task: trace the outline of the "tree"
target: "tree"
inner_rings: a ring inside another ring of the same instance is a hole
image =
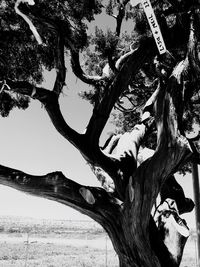
[[[100,187],[83,186],[67,178],[59,171],[40,176],[36,176],[0,165],[0,183],[28,193],[54,200],[69,206],[87,215],[102,225],[108,234],[118,255],[120,267],[147,266],[179,266],[185,244],[189,234],[186,222],[180,218],[180,214],[191,211],[194,206],[192,200],[186,198],[182,189],[175,179],[174,174],[189,162],[199,163],[198,130],[192,139],[188,134],[199,125],[199,49],[199,1],[173,0],[151,1],[167,47],[167,52],[159,56],[158,51],[143,10],[140,4],[133,7],[128,0],[92,1],[62,1],[26,0],[20,1],[2,0],[0,7],[1,16],[0,69],[1,88],[0,93],[1,102],[0,109],[2,116],[7,116],[14,107],[26,109],[31,98],[40,101],[46,110],[54,126],[63,137],[79,150],[88,163],[100,182]],[[90,86],[88,91],[82,93],[82,97],[88,99],[93,106],[93,113],[84,133],[78,133],[68,125],[62,115],[59,105],[59,97],[67,80],[66,73],[67,62],[71,62],[71,67],[77,78]],[[95,32],[89,34],[90,24],[99,16],[111,16],[116,26],[107,32],[96,27]],[[101,147],[99,138],[113,110],[117,130]],[[43,79],[43,69],[51,70],[56,69],[56,79],[52,91],[40,86]],[[122,22],[130,26],[122,33]],[[161,195],[159,205],[156,204],[157,195]]]

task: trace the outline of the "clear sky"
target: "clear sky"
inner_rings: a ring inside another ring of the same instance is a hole
[[[53,171],[60,170],[69,178],[83,184],[98,185],[95,177],[91,172],[89,167],[83,159],[79,152],[55,130],[45,110],[38,101],[32,101],[30,106],[26,111],[16,110],[12,111],[8,118],[0,118],[1,131],[0,132],[0,145],[1,149],[0,158],[0,164],[19,169],[32,174],[44,174]],[[53,214],[53,218],[62,217],[69,219],[74,216],[81,214],[60,204],[55,204],[51,201],[25,195],[7,187],[0,186],[0,203],[4,203],[0,207],[0,214],[13,214],[20,215],[49,217]],[[67,75],[71,77],[67,81],[67,85],[64,90],[64,94],[61,96],[60,103],[63,115],[69,123],[69,124],[80,132],[84,130],[92,110],[90,105],[85,101],[80,99],[77,95],[77,88],[82,88],[82,83],[74,80],[75,78],[68,71]],[[43,84],[48,88],[52,88],[55,77],[54,71],[45,75],[47,81]]]

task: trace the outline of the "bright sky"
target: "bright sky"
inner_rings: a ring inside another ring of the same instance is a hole
[[[98,185],[95,178],[77,150],[56,131],[51,123],[49,118],[44,108],[42,108],[40,103],[36,101],[32,101],[30,108],[25,111],[14,110],[8,118],[0,118],[1,131],[0,134],[0,145],[1,149],[0,160],[1,164],[22,170],[29,173],[36,174],[44,174],[52,171],[61,170],[67,177],[83,184]],[[0,214],[9,214],[46,217],[53,215],[54,218],[63,217],[69,219],[70,216],[76,216],[72,209],[67,208],[60,204],[55,204],[51,201],[43,200],[39,198],[31,197],[20,193],[15,190],[2,186],[0,188],[0,203],[4,203],[0,208]],[[87,102],[79,99],[73,93],[69,95],[69,90],[65,88],[65,93],[69,96],[61,96],[61,104],[64,116],[68,118],[69,123],[79,131],[83,131],[86,125],[91,108]],[[47,77],[49,82],[55,79],[53,77]],[[68,82],[68,87],[71,85]],[[49,74],[53,76],[54,73]]]

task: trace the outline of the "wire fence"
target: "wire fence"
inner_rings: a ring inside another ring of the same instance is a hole
[[[13,221],[4,220],[0,218],[0,240],[1,244],[0,261],[0,267],[21,266],[25,267],[40,266],[50,266],[52,267],[63,266],[59,260],[67,261],[73,267],[86,267],[91,266],[114,267],[118,267],[118,259],[116,254],[113,249],[111,242],[109,238],[101,226],[93,221],[79,220],[71,220],[65,221],[61,220],[57,221],[47,220],[21,220],[20,218]],[[198,267],[197,252],[197,242],[195,230],[193,231],[186,245],[182,262],[181,267]],[[52,262],[52,256],[56,255],[57,261]],[[86,255],[91,261],[86,260]],[[9,262],[13,262],[9,266]]]
[[[110,254],[114,254],[115,258],[117,258],[110,241],[108,236],[104,230],[97,224],[93,222],[89,221],[65,221],[64,223],[68,225],[66,230],[65,227],[55,229],[55,224],[51,224],[51,229],[53,226],[55,233],[61,235],[59,238],[55,236],[50,235],[49,239],[45,235],[46,243],[52,243],[57,245],[64,244],[73,246],[77,246],[77,241],[79,242],[78,247],[82,246],[86,248],[97,249],[101,249],[101,257],[105,267],[113,267],[112,263],[108,260]],[[26,241],[24,241],[25,247],[24,267],[29,267],[29,260],[31,257],[30,248],[37,243],[43,242],[39,236],[35,236],[35,230],[27,232]],[[81,266],[87,266],[81,260],[81,255],[79,259]],[[46,228],[46,222],[44,222],[44,228]],[[67,239],[66,234],[70,234]],[[71,225],[69,228],[69,224]]]

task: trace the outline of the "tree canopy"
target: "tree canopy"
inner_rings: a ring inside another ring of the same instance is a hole
[[[72,181],[59,172],[49,173],[42,176],[34,176],[0,165],[0,182],[23,191],[52,199],[70,206],[89,216],[101,224],[109,234],[119,258],[120,267],[141,266],[179,266],[184,246],[188,236],[188,228],[185,222],[180,218],[180,214],[191,211],[194,206],[192,200],[186,198],[183,191],[174,178],[174,173],[190,161],[199,164],[199,77],[200,73],[199,60],[199,31],[200,26],[199,1],[175,0],[151,1],[167,50],[163,55],[159,53],[145,14],[140,1],[118,0],[101,1],[99,0],[63,1],[1,0],[0,5],[1,24],[0,31],[0,100],[0,115],[7,116],[14,107],[26,109],[31,98],[40,101],[45,108],[54,126],[61,135],[79,150],[88,163],[100,182],[100,187],[86,187]],[[88,90],[80,92],[81,97],[87,99],[93,106],[93,112],[84,133],[79,133],[72,128],[63,117],[59,105],[59,97],[67,83],[67,67],[72,69],[77,78],[88,85]],[[103,130],[111,115],[117,131],[101,146],[99,141]],[[172,252],[167,240],[175,229],[167,229],[167,222],[171,217],[181,229],[174,240],[177,249]],[[53,90],[41,87],[45,70],[56,70],[56,78],[53,85]],[[96,23],[99,17],[108,24],[106,28]],[[160,192],[161,198],[160,205],[156,206],[156,198]],[[91,30],[91,24],[95,25],[95,29]],[[154,207],[154,216],[151,214]]]

